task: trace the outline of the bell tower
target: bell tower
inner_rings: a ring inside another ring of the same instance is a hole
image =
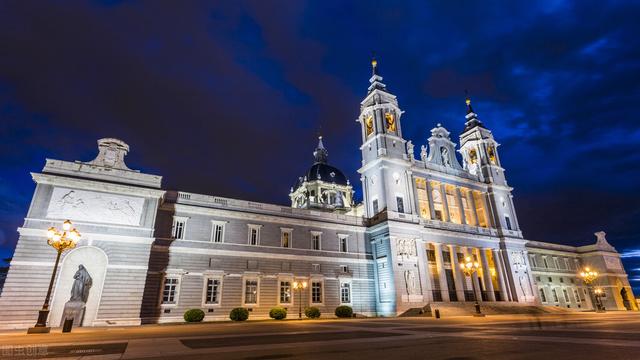
[[[487,129],[472,108],[471,100],[468,95],[465,100],[467,109],[465,119],[465,126],[460,138],[460,150],[463,160],[463,167],[472,174],[478,176],[479,180],[489,184],[488,199],[491,205],[491,210],[496,228],[513,231],[520,231],[511,194],[512,188],[508,186],[505,175],[505,170],[501,166],[500,160],[497,149],[499,145],[495,140],[491,131]]]
[[[365,215],[371,217],[386,209],[402,213],[412,213],[413,198],[410,186],[410,163],[407,149],[406,140],[402,137],[401,118],[403,112],[399,107],[396,96],[390,93],[378,72],[378,61],[374,58],[371,63],[372,67],[372,74],[366,98],[361,102],[360,115],[357,120],[361,126],[362,144],[360,148],[362,156],[362,166],[359,170],[361,177],[365,206]]]

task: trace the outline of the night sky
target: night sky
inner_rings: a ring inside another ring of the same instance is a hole
[[[595,242],[594,231],[605,230],[611,243],[621,252],[636,293],[640,293],[640,151],[640,24],[640,3],[613,1],[549,1],[538,2],[392,1],[238,2],[155,1],[143,2],[1,1],[0,10],[0,257],[11,256],[35,186],[28,173],[41,171],[46,158],[89,161],[96,155],[96,139],[116,136],[132,147],[126,162],[132,168],[164,176],[164,188],[288,205],[288,189],[310,164],[319,131],[324,136],[330,162],[342,170],[357,188],[359,200],[360,128],[355,121],[371,75],[370,57],[375,52],[382,77],[404,111],[402,126],[405,138],[412,140],[418,151],[437,122],[443,124],[457,141],[465,120],[464,89],[469,89],[475,111],[501,144],[499,151],[509,184],[515,188],[514,200],[525,238],[580,246]]]

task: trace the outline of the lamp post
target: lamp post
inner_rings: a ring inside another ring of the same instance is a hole
[[[595,299],[595,312],[604,312],[600,299],[603,293],[603,290],[599,288],[594,290],[592,288],[593,283],[595,282],[598,277],[598,272],[593,270],[586,266],[580,273],[579,275],[587,286],[591,295],[593,290],[593,296]]]
[[[50,227],[47,231],[47,243],[54,248],[57,252],[56,260],[53,269],[48,289],[42,308],[39,312],[38,320],[34,327],[28,329],[28,333],[47,333],[51,330],[47,325],[47,320],[49,312],[50,298],[60,258],[62,253],[67,250],[75,247],[81,236],[79,232],[74,228],[73,228],[70,220],[65,220],[62,225],[62,231],[60,231],[54,227]]]
[[[299,319],[302,319],[302,290],[307,288],[307,281],[297,282],[299,281],[294,281],[293,283],[293,287],[294,291],[298,291],[299,293]]]
[[[475,287],[473,283],[472,275],[479,270],[479,263],[473,260],[471,256],[466,256],[464,262],[460,263],[460,267],[463,272],[466,276],[470,277],[471,279],[474,296],[475,302],[474,307],[475,305],[475,312],[474,316],[485,316],[481,312],[479,303],[478,302],[478,296]]]

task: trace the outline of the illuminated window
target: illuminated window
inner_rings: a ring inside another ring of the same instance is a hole
[[[449,213],[450,221],[454,223],[461,224],[461,220],[460,211],[458,204],[456,193],[456,188],[452,186],[445,186],[446,196]]]
[[[426,184],[426,180],[423,178],[416,178],[415,180],[416,186],[416,190],[418,199],[420,216],[425,219],[430,219],[431,215],[430,214],[429,202]]]
[[[443,200],[442,195],[440,190],[438,189],[439,185],[435,184],[432,187],[432,196],[435,218],[437,219],[435,220],[444,221],[444,217],[443,210],[444,212],[443,204]]]
[[[476,207],[476,211],[478,218],[479,226],[484,227],[488,227],[488,224],[485,211],[484,204],[482,196],[483,196],[480,192],[474,191],[472,192],[474,201]]]
[[[461,200],[465,216],[466,223],[470,225],[476,225],[476,221],[475,216],[473,212],[473,210],[469,201],[470,192],[469,191],[465,189],[461,189]]]
[[[254,279],[248,279],[245,281],[244,302],[246,304],[257,304],[258,302],[258,280]]]
[[[290,281],[280,281],[280,293],[279,300],[280,304],[290,304],[291,302],[291,285]]]
[[[281,228],[281,246],[285,248],[291,248],[292,246],[292,229]]]

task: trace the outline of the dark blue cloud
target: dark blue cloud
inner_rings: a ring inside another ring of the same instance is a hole
[[[0,3],[0,156],[3,166],[0,176],[0,253],[10,256],[34,187],[28,172],[41,170],[45,157],[89,161],[94,155],[96,138],[108,136],[119,137],[131,144],[129,166],[162,175],[168,188],[286,204],[289,186],[309,165],[317,131],[323,132],[332,162],[344,170],[354,184],[358,184],[360,130],[354,122],[371,73],[367,62],[372,52],[378,55],[382,75],[406,112],[403,118],[403,133],[417,144],[425,143],[430,129],[439,121],[456,135],[462,128],[464,118],[463,89],[471,91],[476,111],[501,144],[500,153],[510,184],[515,187],[515,203],[527,238],[571,244],[593,243],[593,231],[604,229],[618,250],[638,250],[640,196],[635,188],[640,179],[638,149],[640,138],[636,109],[640,92],[640,47],[637,2],[548,1],[536,3],[385,1],[348,2],[338,1],[306,2],[301,1],[200,3],[126,2],[118,1],[37,3],[18,1]],[[628,268],[639,268],[638,258],[626,257]]]

